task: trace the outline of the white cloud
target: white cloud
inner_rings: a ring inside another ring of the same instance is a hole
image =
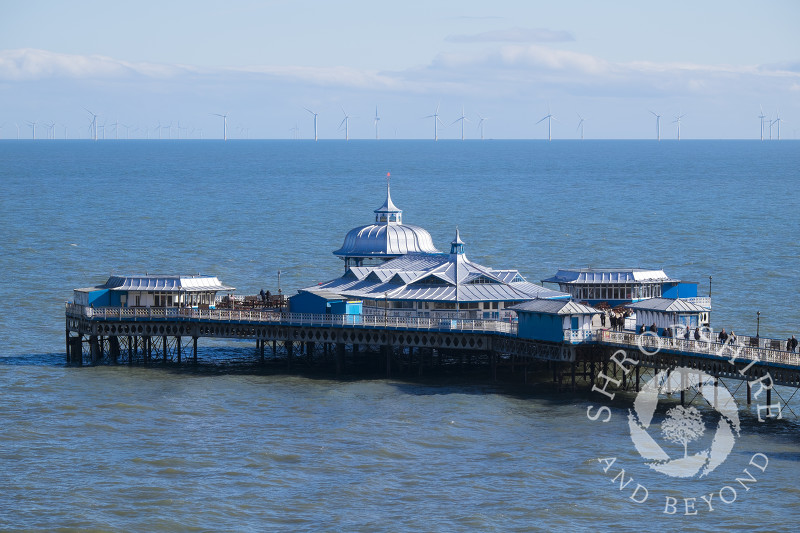
[[[136,63],[123,61],[99,55],[82,55],[66,54],[34,49],[0,50],[0,80],[19,81],[64,77],[73,78],[116,78],[137,75],[148,77],[168,77],[195,69],[173,65],[164,65],[140,62]]]
[[[533,43],[544,42],[556,42],[575,41],[574,37],[568,32],[564,31],[551,30],[543,28],[516,28],[489,31],[477,34],[463,35],[452,35],[445,38],[446,41],[464,43],[497,42]]]
[[[125,61],[98,55],[72,55],[32,49],[0,51],[0,81],[13,82],[64,78],[80,80],[166,80],[177,83],[190,83],[199,90],[203,83],[244,86],[263,84],[284,85],[298,89],[305,86],[310,90],[331,89],[419,94],[469,94],[488,97],[499,95],[523,94],[533,89],[593,96],[639,96],[701,94],[718,94],[731,91],[734,86],[741,92],[746,85],[752,92],[778,78],[794,91],[800,82],[800,73],[782,66],[750,65],[738,66],[640,61],[623,63],[611,62],[593,55],[536,44],[508,44],[479,51],[439,54],[426,66],[393,72],[359,69],[346,66],[319,67],[299,66],[258,66],[214,69]]]

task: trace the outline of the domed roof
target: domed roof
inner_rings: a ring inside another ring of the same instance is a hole
[[[402,224],[402,211],[393,204],[390,194],[389,184],[387,179],[387,196],[383,205],[374,211],[376,215],[374,224],[357,227],[348,232],[341,248],[332,253],[343,258],[384,258],[389,259],[409,253],[441,253],[434,246],[431,236],[425,229],[418,226]]]
[[[413,252],[428,253],[440,253],[433,244],[432,237],[425,229],[415,225],[393,224],[383,223],[385,224],[373,224],[354,228],[347,233],[341,248],[333,252],[336,256],[345,257],[383,257],[390,258]]]

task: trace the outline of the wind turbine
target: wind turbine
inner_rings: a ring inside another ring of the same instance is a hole
[[[445,125],[439,118],[438,112],[439,110],[440,104],[438,104],[435,113],[422,118],[434,118],[434,141],[438,141],[438,124]]]
[[[464,138],[464,121],[469,121],[465,115],[463,105],[462,108],[462,115],[451,124],[452,125],[460,121],[461,123],[461,139],[463,142]]]
[[[35,140],[35,128],[37,123],[34,121],[28,121],[28,123],[32,128],[32,139]]]
[[[97,142],[97,122],[96,120],[98,115],[95,114],[91,111],[84,107],[85,110],[92,116],[92,120],[89,128],[93,135],[93,139]]]
[[[307,108],[303,108],[314,116],[314,140],[316,141],[318,140],[318,136],[317,123],[318,113],[314,112]]]
[[[485,117],[483,117],[478,114],[479,119],[478,127],[480,131],[481,140],[484,140],[484,132],[483,123],[488,119]]]
[[[760,106],[760,109],[761,113],[759,116],[761,124],[761,136],[760,138],[762,142],[764,139],[764,121],[767,117],[763,112],[763,106]]]
[[[227,112],[226,114],[222,114],[212,113],[212,115],[218,116],[223,118],[223,140],[227,142]]]
[[[651,110],[650,109],[651,114],[652,114],[656,117],[657,121],[657,140],[660,141],[660,119],[662,115],[658,114]]]
[[[345,141],[349,140],[349,119],[351,118],[345,111],[342,106],[342,112],[343,110],[344,117],[342,121],[339,126],[339,130],[341,130],[342,126],[343,125],[344,125],[345,131]]]
[[[116,121],[109,125],[114,128],[115,141],[116,140],[118,140],[118,125],[119,125],[118,121],[114,120]]]
[[[15,123],[15,124],[17,131],[17,140],[19,140],[20,136],[19,124],[17,123]]]
[[[679,114],[680,115],[676,115],[674,120],[673,123],[677,123],[677,140],[680,140],[680,129],[681,119],[687,114]]]
[[[579,128],[581,133],[580,137],[582,141],[584,138],[584,130],[583,125],[585,121],[580,115],[581,114],[576,113],[580,120],[576,129],[576,132]]]
[[[776,107],[776,118],[774,122],[772,122],[777,124],[777,139],[779,142],[780,138],[780,125],[782,121],[783,120],[779,117],[779,113]]]
[[[55,122],[51,122],[49,123],[45,123],[49,130],[48,138],[54,140],[55,140]]]
[[[548,120],[548,141],[552,141],[551,130],[551,122],[552,120],[556,120],[554,116],[551,114],[549,106],[548,107],[548,114],[538,121],[536,124],[538,124],[544,121],[544,120]]]
[[[375,136],[376,140],[379,140],[379,130],[378,126],[379,124],[380,118],[378,114],[378,109],[376,105],[374,122],[375,130]]]

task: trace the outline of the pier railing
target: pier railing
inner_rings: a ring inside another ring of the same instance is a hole
[[[471,332],[483,332],[517,334],[517,324],[495,319],[447,319],[432,317],[363,315],[339,315],[229,309],[214,309],[139,307],[100,307],[96,308],[70,303],[66,303],[66,316],[102,320],[157,320],[171,319],[274,323],[286,325],[387,328],[430,330],[449,330]]]
[[[743,342],[741,337],[734,343],[728,342],[722,343],[704,339],[699,340],[670,337],[660,337],[650,334],[637,334],[633,332],[605,330],[599,330],[597,340],[605,344],[624,346],[630,348],[641,349],[653,354],[656,350],[666,350],[706,355],[716,357],[730,359],[734,358],[742,360],[761,361],[796,366],[800,366],[800,354],[784,350],[764,347],[756,345],[752,346]]]

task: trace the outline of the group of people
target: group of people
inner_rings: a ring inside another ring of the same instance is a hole
[[[793,334],[787,341],[787,351],[793,352],[797,350],[798,345],[798,341]]]
[[[688,326],[677,325],[679,326],[663,328],[660,335],[665,338],[674,338],[699,341],[702,340],[706,341],[710,338],[704,334],[700,327],[692,328]],[[734,331],[727,333],[724,328],[718,334],[717,339],[720,344],[734,344],[738,341]],[[648,329],[643,323],[638,329],[639,335],[648,332],[658,335],[659,329],[654,322]],[[788,341],[787,346],[791,346],[791,348],[786,348],[792,351],[797,347],[798,341],[793,337]]]
[[[619,312],[611,310],[612,311],[604,311],[601,315],[601,325],[604,329],[609,322],[612,330],[619,331],[624,330],[625,320],[632,313],[629,311]]]

